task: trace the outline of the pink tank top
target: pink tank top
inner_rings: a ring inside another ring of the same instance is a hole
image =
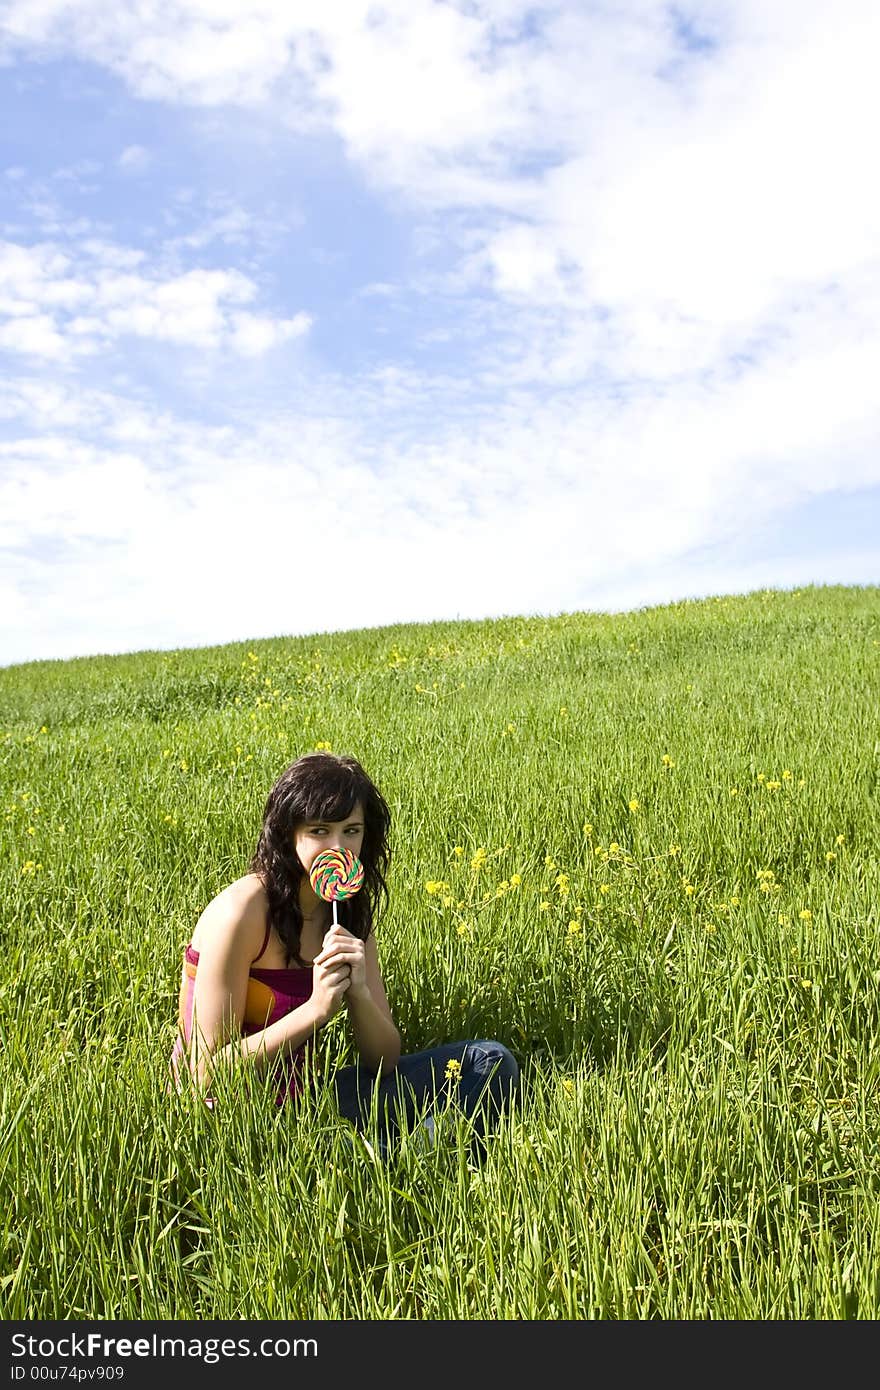
[[[241,1034],[248,1035],[259,1032],[307,1001],[312,992],[313,972],[311,967],[283,969],[266,969],[255,967],[268,945],[271,928],[267,925],[262,947],[250,968]],[[171,1072],[177,1089],[181,1089],[180,1065],[186,1062],[191,1034],[195,983],[199,954],[190,943],[185,949],[179,996],[178,1032],[170,1059]],[[291,1056],[279,1056],[276,1060],[274,1073],[279,1087],[275,1104],[281,1104],[298,1094],[302,1087],[301,1071],[306,1049],[311,1044],[305,1043]]]

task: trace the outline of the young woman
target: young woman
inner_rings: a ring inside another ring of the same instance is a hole
[[[460,1041],[404,1056],[383,983],[373,928],[380,900],[387,902],[389,809],[375,785],[355,758],[314,751],[298,759],[278,777],[266,802],[261,833],[247,874],[221,891],[201,914],[185,954],[180,992],[178,1034],[170,1063],[179,1090],[187,1072],[212,1108],[211,1078],[224,1067],[274,1068],[278,1105],[296,1096],[302,1087],[306,1053],[322,1027],[342,1009],[346,1010],[359,1063],[339,1070],[333,1081],[340,1113],[363,1129],[378,1086],[382,1138],[425,1117],[431,1133],[431,1106],[439,1095],[453,1094],[481,1136],[488,1119],[503,1108],[518,1081],[518,1064],[505,1046],[492,1040]],[[327,849],[349,849],[363,864],[364,880],[360,891],[337,904],[338,925],[332,926],[332,905],[315,894],[308,873],[317,854]]]

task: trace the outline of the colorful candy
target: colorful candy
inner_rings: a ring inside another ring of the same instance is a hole
[[[360,860],[348,849],[328,849],[318,854],[312,864],[309,875],[311,886],[317,895],[327,901],[343,900],[355,894],[362,886],[364,879],[364,868]]]

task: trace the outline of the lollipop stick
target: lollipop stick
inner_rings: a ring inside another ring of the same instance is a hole
[[[335,897],[332,903],[332,925],[334,926],[338,925],[337,914],[337,905]]]

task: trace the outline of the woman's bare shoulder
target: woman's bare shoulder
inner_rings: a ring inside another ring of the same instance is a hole
[[[263,883],[257,874],[248,874],[224,887],[204,908],[193,932],[192,947],[200,952],[209,938],[215,940],[220,936],[243,946],[253,944],[253,956],[259,951],[264,937],[268,902]]]

